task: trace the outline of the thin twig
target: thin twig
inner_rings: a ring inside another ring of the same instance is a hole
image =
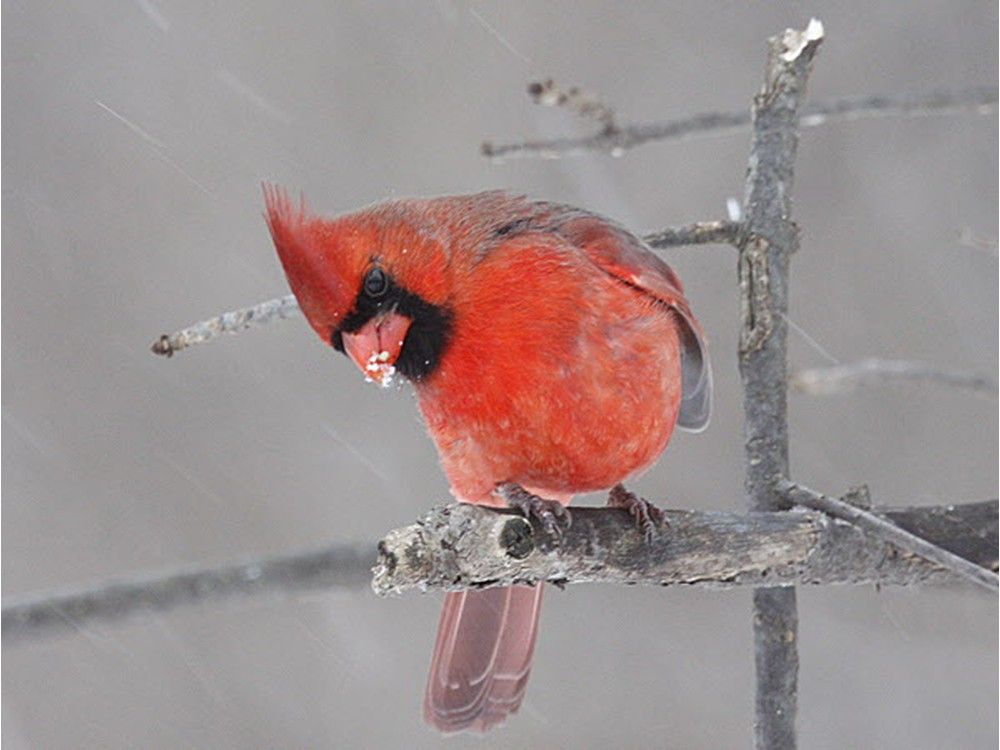
[[[565,583],[619,582],[712,587],[757,586],[777,580],[816,585],[876,583],[880,585],[954,584],[960,580],[944,569],[894,549],[848,524],[811,511],[739,514],[679,510],[667,511],[670,528],[648,545],[626,512],[604,508],[573,508],[573,523],[556,550],[549,547],[544,533],[510,512],[467,505],[453,505],[434,509],[417,524],[390,533],[381,545],[373,586],[379,594],[411,588],[452,589],[501,585],[517,580]],[[20,597],[3,602],[2,626],[5,645],[80,632],[148,614],[239,599],[265,598],[339,589],[362,589],[369,583],[376,552],[374,543],[332,545],[323,549],[221,566],[144,575],[68,592]],[[998,505],[994,502],[882,510],[887,519],[990,569],[996,567]]]
[[[643,241],[651,247],[660,249],[671,247],[710,244],[736,244],[744,225],[737,221],[712,221],[694,223],[687,226],[668,228],[643,236]]]
[[[547,106],[564,108],[574,112],[582,118],[592,120],[600,124],[604,133],[610,133],[618,130],[613,109],[597,97],[574,86],[567,90],[563,89],[556,84],[552,78],[541,82],[534,82],[528,86],[528,94],[536,104]]]
[[[483,145],[484,154],[494,157],[551,157],[596,150],[617,153],[651,141],[672,140],[701,135],[715,135],[744,129],[751,124],[751,114],[747,112],[704,114],[665,123],[619,127],[588,137],[495,146],[488,143]],[[976,87],[957,91],[942,91],[920,94],[871,96],[838,100],[806,106],[799,123],[802,128],[816,126],[831,120],[848,120],[875,117],[939,115],[971,110],[983,113],[996,111],[997,91],[991,87]],[[175,333],[161,336],[151,346],[153,353],[169,356],[191,345],[209,342],[222,333],[236,333],[271,321],[295,316],[299,312],[294,297],[288,295],[202,321]],[[659,248],[696,244],[731,243],[740,226],[734,222],[703,222],[684,227],[663,229],[644,238],[651,246]]]
[[[154,341],[151,347],[153,353],[169,357],[175,353],[192,345],[209,342],[224,333],[236,333],[271,322],[276,319],[285,319],[300,314],[298,303],[293,295],[287,295],[223,314],[194,324],[173,334],[165,334]]]
[[[994,257],[998,256],[998,243],[997,239],[977,236],[970,227],[963,227],[959,234],[958,243],[960,246],[972,249]]]
[[[904,551],[917,555],[974,583],[994,591],[1000,590],[1000,578],[993,572],[924,538],[902,528],[892,521],[843,500],[827,496],[784,479],[779,485],[779,489],[791,503],[823,512],[857,526],[875,538],[892,544]]]
[[[746,130],[751,124],[750,112],[703,113],[700,115],[658,123],[621,126],[611,131],[603,131],[591,136],[562,138],[497,145],[490,142],[483,142],[481,149],[484,156],[500,160],[518,158],[554,158],[597,151],[619,156],[628,150],[647,143],[661,141],[677,141],[695,137],[713,137]],[[854,97],[815,103],[802,108],[798,125],[804,128],[817,127],[832,121],[843,121],[887,117],[915,117],[949,115],[964,112],[988,114],[997,110],[997,87],[980,86],[958,90],[944,90],[910,94],[895,94]]]
[[[942,369],[918,362],[870,358],[852,363],[800,370],[792,374],[789,384],[792,389],[809,395],[826,396],[847,392],[863,386],[888,385],[904,382],[913,382],[958,388],[996,399],[998,386],[997,380],[991,376],[963,371]]]
[[[743,211],[747,230],[741,235],[739,273],[743,319],[739,350],[739,367],[744,387],[745,489],[752,511],[777,511],[787,505],[774,491],[775,480],[788,474],[787,373],[787,291],[789,258],[798,247],[798,232],[791,220],[791,199],[798,140],[799,114],[815,55],[824,37],[823,25],[813,18],[804,31],[788,30],[770,40],[764,87],[754,100],[752,138]],[[753,597],[753,620],[756,674],[755,747],[759,750],[793,750],[796,746],[797,676],[798,672],[796,592],[793,586],[755,589]]]
[[[94,587],[77,591],[26,597],[4,601],[2,612],[2,629],[5,645],[13,639],[71,633],[95,623],[111,622],[142,612],[164,612],[178,607],[233,598],[269,595],[289,595],[296,592],[319,591],[339,587],[360,589],[368,584],[375,555],[374,545],[347,544],[276,557],[272,557],[223,566],[173,571],[102,583]]]
[[[171,357],[175,353],[195,344],[209,343],[223,333],[239,333],[277,320],[291,318],[301,313],[294,295],[287,295],[201,321],[174,333],[162,335],[153,342],[151,349],[155,354]],[[645,236],[643,240],[652,247],[660,249],[680,246],[719,243],[734,244],[741,228],[740,222],[715,221],[711,222],[700,222],[678,227],[669,227]]]

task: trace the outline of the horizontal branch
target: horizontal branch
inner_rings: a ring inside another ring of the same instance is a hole
[[[985,374],[943,369],[917,362],[870,358],[852,363],[800,370],[792,374],[789,384],[792,389],[805,394],[824,396],[847,392],[863,386],[882,385],[910,382],[954,387],[997,399],[998,382],[995,378]]]
[[[483,155],[497,160],[517,158],[551,158],[597,151],[620,155],[632,148],[652,142],[682,140],[695,137],[719,136],[748,129],[751,123],[750,111],[707,113],[665,122],[617,127],[590,136],[562,138],[497,145],[486,141],[481,148]],[[819,126],[831,121],[844,121],[882,117],[912,117],[954,114],[960,112],[991,113],[996,111],[997,89],[990,85],[952,91],[936,91],[913,94],[896,94],[853,97],[804,105],[799,118],[799,127],[806,128]]]
[[[362,588],[368,584],[375,556],[374,545],[339,545],[316,550],[216,567],[165,572],[104,583],[88,589],[5,600],[2,609],[2,630],[4,643],[31,637],[52,636],[84,630],[92,624],[114,621],[139,613],[163,612],[183,606],[210,603],[227,599],[326,590],[339,587]]]
[[[460,590],[546,581],[558,584],[597,582],[635,584],[712,586],[859,583],[902,584],[958,580],[953,575],[919,557],[898,550],[864,534],[859,528],[817,512],[754,512],[746,514],[676,510],[664,512],[670,526],[648,545],[626,511],[600,508],[573,508],[572,524],[554,550],[544,532],[513,512],[455,503],[432,510],[417,523],[390,532],[379,544],[379,559],[372,586],[380,596],[410,589]],[[903,528],[916,529],[929,540],[993,571],[997,566],[997,501],[972,504],[887,510],[883,514]]]
[[[901,554],[850,525],[813,512],[731,513],[667,511],[671,527],[648,547],[625,511],[577,507],[560,550],[543,552],[535,548],[544,536],[516,514],[468,505],[454,505],[434,510],[418,523],[392,533],[382,542],[373,586],[378,594],[409,588],[467,588],[521,581],[550,580],[557,583],[592,581],[720,586],[772,584],[776,582],[907,584],[958,580],[944,570],[911,555]],[[234,564],[137,576],[74,591],[12,598],[3,603],[2,626],[5,643],[69,634],[138,615],[243,598],[283,596],[341,588],[361,589],[371,581],[375,545],[348,544]],[[891,510],[883,512],[894,523],[986,569],[997,570],[997,502]],[[484,565],[500,566],[490,573]],[[487,550],[486,561],[477,560]]]
[[[168,357],[179,351],[196,344],[208,343],[224,333],[236,333],[267,324],[275,320],[284,320],[301,314],[294,295],[287,295],[201,321],[174,333],[161,335],[151,344],[151,352]],[[661,249],[670,247],[718,243],[734,243],[742,226],[737,222],[716,221],[712,222],[699,222],[679,227],[669,227],[645,236],[643,240],[652,247]]]

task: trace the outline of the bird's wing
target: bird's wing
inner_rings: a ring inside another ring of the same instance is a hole
[[[704,333],[691,311],[680,281],[675,272],[640,240],[626,230],[600,217],[577,211],[558,223],[558,232],[587,255],[596,265],[610,275],[675,310],[681,323],[682,351],[682,400],[677,425],[689,431],[702,431],[710,419],[712,396],[712,376]]]
[[[712,400],[712,375],[704,333],[691,310],[678,277],[672,269],[639,239],[616,223],[592,213],[561,204],[530,200],[522,196],[493,191],[467,197],[471,209],[466,214],[476,218],[470,224],[479,228],[473,243],[487,253],[517,234],[556,233],[577,248],[599,268],[613,277],[676,311],[682,340],[682,399],[677,424],[684,429],[697,432],[703,430],[709,422]]]

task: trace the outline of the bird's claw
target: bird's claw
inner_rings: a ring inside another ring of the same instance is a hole
[[[670,526],[662,510],[655,505],[629,491],[620,484],[610,490],[607,502],[607,507],[626,509],[635,520],[636,525],[643,533],[647,544],[652,543],[658,531],[664,527]]]
[[[498,491],[509,507],[519,511],[528,519],[537,521],[546,533],[553,541],[554,546],[558,546],[565,530],[571,526],[572,521],[570,513],[562,504],[557,501],[545,499],[533,494],[516,484],[505,484],[498,487]]]

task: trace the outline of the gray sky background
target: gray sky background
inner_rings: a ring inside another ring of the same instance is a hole
[[[261,179],[303,190],[316,209],[335,213],[389,197],[507,188],[591,208],[641,231],[723,216],[727,197],[742,197],[748,134],[647,146],[626,155],[493,164],[479,156],[479,143],[587,132],[570,114],[534,107],[523,93],[527,82],[548,77],[601,94],[629,122],[746,108],[761,82],[766,37],[817,15],[827,27],[810,94],[814,99],[997,83],[997,7],[991,2],[435,2],[205,3],[188,0],[63,3],[9,1],[3,9],[3,596],[68,587],[135,572],[284,552],[337,540],[375,539],[448,495],[410,392],[374,389],[297,319],[160,360],[147,351],[152,337],[212,314],[285,293],[286,286],[261,216]],[[9,748],[438,747],[443,742],[420,723],[420,704],[440,597],[412,595],[384,602],[365,592],[331,594],[180,611],[3,650],[3,739]],[[831,124],[802,134],[794,211],[804,233],[792,274],[791,317],[823,350],[793,335],[793,367],[882,355],[989,373],[997,370],[997,117],[962,116]],[[753,685],[748,593],[596,587],[549,592],[528,700],[518,716],[487,742],[450,738],[448,748],[748,747]],[[987,748],[997,746],[997,603],[979,591],[835,589],[801,591],[801,747]],[[997,496],[997,402],[958,392],[915,387],[868,390],[830,399],[791,397],[792,472],[810,485],[834,493],[866,481],[879,504],[927,504]],[[718,408],[707,433],[679,436],[637,489],[671,507],[741,509],[741,395],[735,361],[738,308],[733,251],[715,246],[670,252],[711,340]],[[984,243],[962,244],[963,231]]]

